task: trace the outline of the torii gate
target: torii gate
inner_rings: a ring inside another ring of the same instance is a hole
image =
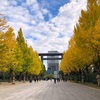
[[[63,53],[39,53],[39,56],[41,56],[41,60],[43,63],[43,60],[61,60],[63,57]],[[59,56],[61,57],[49,58],[44,58],[44,56]]]

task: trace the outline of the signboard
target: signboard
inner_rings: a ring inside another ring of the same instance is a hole
[[[58,75],[58,71],[54,71],[54,75]]]
[[[54,71],[54,78],[59,78],[58,71]]]

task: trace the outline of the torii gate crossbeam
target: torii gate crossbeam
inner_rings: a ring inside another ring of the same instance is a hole
[[[43,60],[61,60],[63,57],[63,53],[39,53],[39,56],[41,56],[41,60],[43,63]],[[52,58],[44,58],[44,56],[62,56],[60,57],[56,58],[58,57]]]

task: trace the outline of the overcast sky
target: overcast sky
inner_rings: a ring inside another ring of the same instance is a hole
[[[66,50],[68,46],[68,42],[73,34],[73,30],[76,23],[77,22],[80,15],[80,13],[82,9],[86,9],[86,0],[0,0],[0,14],[2,14],[7,17],[7,21],[9,25],[13,28],[14,28],[15,33],[17,36],[18,31],[20,28],[21,27],[23,31],[23,34],[25,38],[27,41],[28,45],[30,45],[34,48],[33,49],[40,53],[49,52],[47,51],[56,50],[59,52],[62,52]]]

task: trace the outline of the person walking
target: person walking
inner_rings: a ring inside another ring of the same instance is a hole
[[[56,85],[56,78],[54,78],[54,82]]]
[[[36,77],[36,81],[38,82],[38,77]]]

